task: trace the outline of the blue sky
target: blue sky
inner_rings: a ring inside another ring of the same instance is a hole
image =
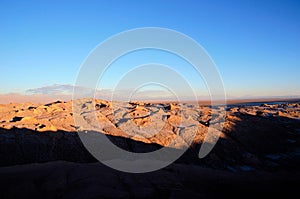
[[[128,0],[92,1],[12,1],[0,0],[0,69],[1,73],[0,84],[0,93],[23,92],[28,89],[52,86],[56,84],[66,85],[74,84],[81,64],[92,50],[101,42],[113,35],[126,30],[143,27],[160,27],[172,29],[183,33],[194,39],[205,48],[216,64],[223,79],[225,88],[228,96],[283,96],[300,95],[300,1],[246,1],[171,0],[133,1]],[[186,70],[183,61],[176,62],[168,55],[151,52],[136,55],[140,60],[136,63],[152,61],[149,56],[156,61],[168,62],[185,75],[197,89],[202,89],[203,83],[198,83],[190,70]],[[110,88],[118,78],[117,70],[112,70],[108,77],[103,79],[103,88]],[[129,58],[123,60],[123,64],[128,63]]]

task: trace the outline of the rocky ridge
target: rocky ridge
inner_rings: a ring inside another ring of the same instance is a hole
[[[227,107],[221,106],[212,108],[208,106],[201,106],[197,104],[187,103],[181,104],[175,103],[153,103],[135,102],[125,103],[96,100],[84,99],[73,102],[80,105],[80,112],[72,110],[72,101],[67,102],[59,101],[47,104],[35,104],[29,103],[0,105],[0,134],[1,148],[0,153],[2,165],[59,160],[65,160],[79,162],[96,161],[84,148],[77,134],[91,130],[107,135],[116,145],[129,151],[142,152],[154,151],[162,147],[169,147],[180,150],[191,142],[190,148],[181,159],[184,163],[193,164],[234,171],[236,170],[277,169],[289,168],[296,169],[299,164],[300,144],[300,107],[299,103],[283,104],[263,104],[259,106],[233,106]],[[212,152],[206,157],[200,160],[197,155],[210,126],[212,132],[221,136]],[[224,125],[220,128],[218,122],[220,114],[226,112]],[[76,125],[74,121],[76,114],[83,120]],[[189,130],[194,131],[195,135],[186,134]],[[174,139],[178,134],[181,139]],[[13,152],[13,157],[7,156]]]

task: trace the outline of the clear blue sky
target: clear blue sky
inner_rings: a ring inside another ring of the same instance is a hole
[[[248,95],[265,96],[300,95],[300,1],[271,1],[264,0],[250,1],[178,0],[140,0],[132,1],[128,0],[88,1],[18,1],[0,0],[0,7],[0,93],[17,92],[22,92],[28,89],[57,84],[74,84],[80,66],[92,49],[101,42],[111,36],[125,30],[142,27],[162,27],[177,30],[193,38],[206,49],[215,62],[222,76],[227,94],[231,96],[244,96]],[[106,87],[110,86],[108,77]]]

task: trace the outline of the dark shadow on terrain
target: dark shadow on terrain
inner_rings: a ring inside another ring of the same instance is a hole
[[[62,131],[52,132],[39,132],[24,128],[13,128],[8,130],[0,128],[0,138],[1,142],[0,149],[0,166],[8,166],[20,164],[37,163],[53,161],[59,160],[63,160],[73,162],[96,162],[96,161],[83,146],[77,134]]]
[[[59,130],[55,132],[51,131],[39,132],[24,128],[18,128],[6,129],[0,128],[0,166],[10,166],[20,164],[37,163],[61,160],[65,161],[82,163],[97,162],[97,161],[87,150],[84,146],[77,132],[67,132]],[[148,144],[136,141],[123,137],[106,135],[114,144],[128,151],[141,153],[158,150],[163,146],[156,144]]]
[[[243,149],[243,150],[253,154],[262,161],[262,166],[264,169],[273,168],[279,168],[285,170],[300,170],[300,119],[295,119],[279,116],[271,117],[255,116],[238,113],[235,115],[241,120],[234,123],[233,129],[225,131],[226,135],[237,142]]]
[[[263,170],[267,171],[286,170],[291,170],[300,171],[300,120],[280,116],[272,117],[253,116],[248,114],[236,113],[235,115],[239,120],[230,121],[228,118],[227,122],[232,125],[230,127],[226,126],[223,130],[226,136],[226,139],[220,139],[210,154],[203,159],[206,164],[215,168],[229,168],[229,170]],[[208,164],[209,160],[210,161],[215,163]]]

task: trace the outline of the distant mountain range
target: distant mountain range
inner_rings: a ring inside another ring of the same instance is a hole
[[[132,90],[120,90],[114,91],[111,89],[106,89],[96,90],[89,88],[78,88],[73,85],[69,84],[55,84],[50,86],[44,86],[42,87],[29,89],[22,93],[4,93],[0,94],[0,103],[4,103],[17,102],[15,103],[28,102],[41,103],[54,101],[57,100],[71,100],[72,98],[74,87],[81,93],[82,92],[83,99],[88,92],[89,96],[91,93],[97,98],[108,100],[119,100],[128,101],[129,96]],[[245,95],[240,97],[232,96],[226,96],[226,98],[228,103],[249,102],[274,101],[283,101],[293,99],[300,99],[300,95],[274,96],[259,96]],[[131,100],[158,101],[162,100],[167,101],[173,101],[177,98],[165,90],[149,90],[147,91],[141,91],[134,94]],[[198,101],[209,102],[211,97],[206,95],[198,95],[197,97]],[[189,101],[196,99],[190,96],[181,96],[179,99]]]

